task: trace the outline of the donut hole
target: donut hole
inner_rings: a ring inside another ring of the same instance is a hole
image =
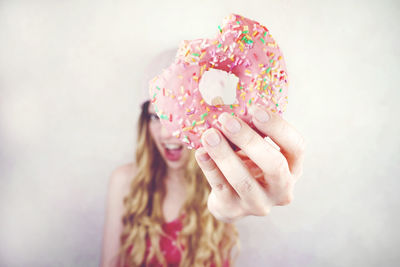
[[[236,90],[239,79],[236,75],[220,70],[216,69],[210,69],[204,73],[199,83],[199,90],[204,100],[210,105],[222,104],[227,105],[234,104],[236,100]]]

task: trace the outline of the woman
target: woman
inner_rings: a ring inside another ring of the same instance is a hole
[[[225,113],[218,118],[222,125],[222,132],[212,128],[207,130],[202,136],[203,147],[195,151],[186,149],[177,138],[170,135],[161,124],[151,104],[147,100],[142,106],[138,127],[138,144],[136,154],[136,162],[119,167],[114,171],[110,180],[103,243],[102,266],[233,266],[231,251],[238,243],[238,233],[233,223],[242,217],[250,215],[266,216],[273,205],[285,205],[291,202],[293,186],[302,173],[305,143],[301,135],[281,117],[271,111],[255,106],[250,109],[254,124],[260,133],[270,137],[279,146],[278,150],[244,122]],[[234,152],[226,139],[239,146],[240,152]]]

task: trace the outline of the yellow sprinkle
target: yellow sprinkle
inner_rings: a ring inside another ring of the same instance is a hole
[[[193,126],[188,126],[190,127],[186,127],[181,130],[185,131],[188,131],[193,129]]]
[[[223,51],[224,51],[225,53],[228,48],[228,46],[226,45]]]
[[[253,33],[253,37],[259,32],[255,31]]]
[[[213,45],[218,44],[218,40],[216,40],[212,43]]]
[[[210,111],[209,107],[206,107],[208,113]]]
[[[196,60],[194,58],[190,59],[194,62],[196,62]]]
[[[213,117],[215,120],[217,116],[216,115],[215,113],[213,116]]]
[[[171,98],[174,99],[175,97],[175,95],[171,95]]]
[[[196,80],[196,83],[198,81],[198,77],[197,76],[193,76],[193,80]]]
[[[244,51],[241,45],[239,48],[242,52]]]
[[[245,69],[245,72],[251,74],[251,72],[247,69]]]
[[[275,98],[273,97],[272,96],[272,100],[276,105],[277,102]]]
[[[259,66],[261,69],[264,65],[265,64],[259,64]]]
[[[280,56],[279,55],[278,60],[281,60],[282,58],[282,56]]]
[[[234,55],[232,54],[230,58],[233,62],[234,60]]]
[[[203,52],[200,56],[200,59],[202,59],[206,53],[207,52]]]
[[[200,120],[202,121],[199,121],[195,124],[202,124],[206,121],[204,120]]]
[[[200,104],[203,104],[204,103],[204,99],[203,98],[200,102]]]
[[[200,74],[201,73],[200,75],[202,75],[206,67],[206,65],[203,65],[201,68]]]

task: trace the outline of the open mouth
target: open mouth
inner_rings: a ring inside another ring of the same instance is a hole
[[[177,161],[181,158],[183,147],[183,145],[182,144],[172,143],[163,143],[164,150],[164,154],[169,161]]]

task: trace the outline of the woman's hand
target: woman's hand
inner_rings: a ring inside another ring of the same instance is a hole
[[[269,213],[272,206],[289,204],[293,197],[293,187],[298,178],[302,175],[305,145],[305,140],[292,126],[278,115],[254,105],[250,110],[253,117],[253,123],[260,133],[270,137],[279,147],[280,151],[275,148],[247,124],[238,118],[225,113],[221,114],[218,119],[222,126],[222,132],[230,141],[240,148],[240,152],[234,152],[228,142],[220,132],[213,128],[207,130],[202,136],[203,147],[196,151],[196,160],[203,171],[212,189],[208,201],[208,207],[210,211],[217,219],[227,222],[233,222],[247,215],[265,216]]]

